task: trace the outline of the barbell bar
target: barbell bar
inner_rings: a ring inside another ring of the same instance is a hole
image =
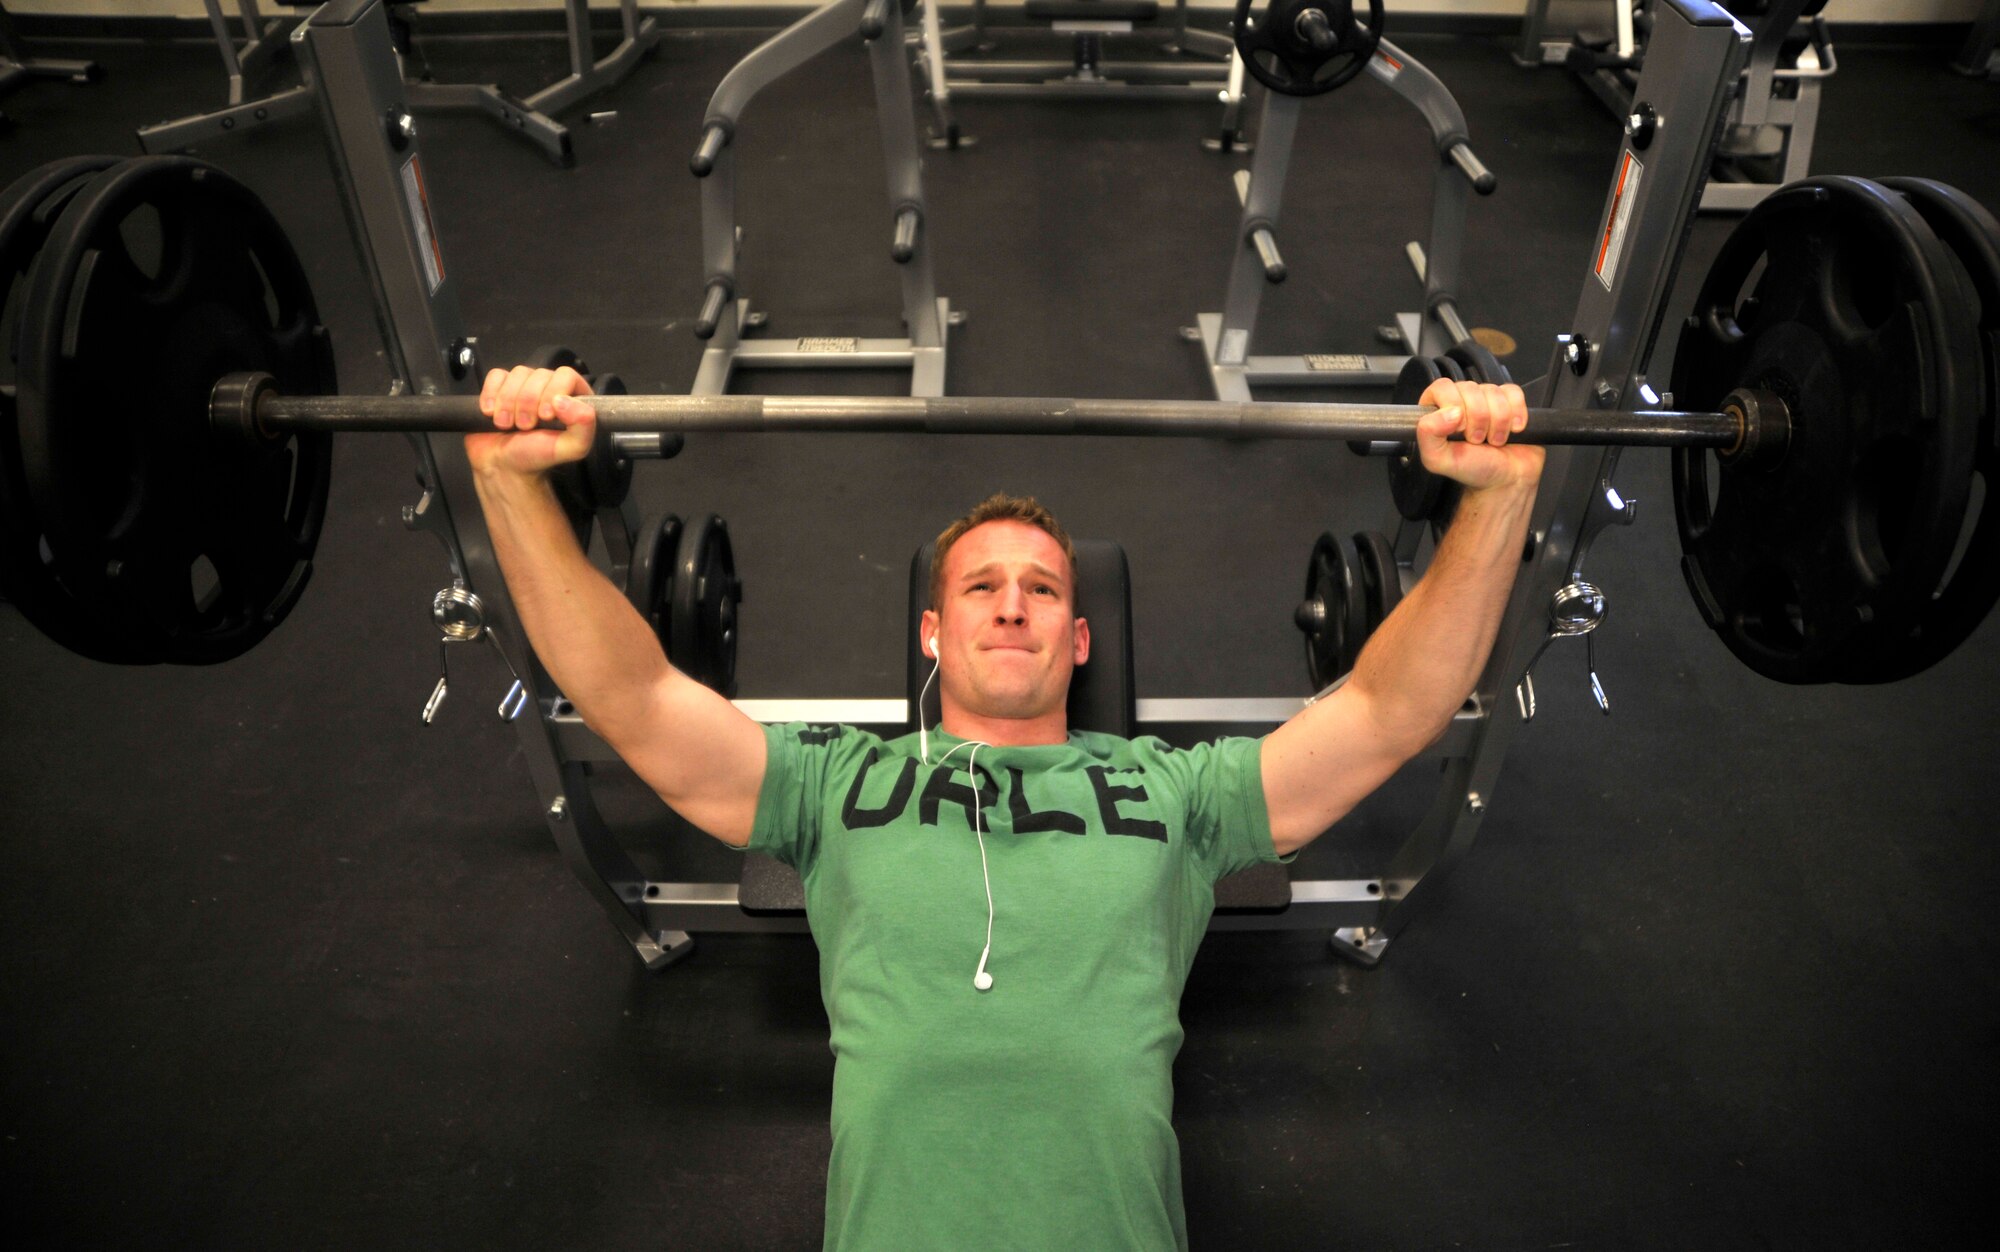
[[[736,395],[631,395],[589,397],[601,431],[613,434],[812,432],[990,435],[1079,435],[1329,439],[1374,442],[1414,442],[1418,421],[1434,409],[1419,405],[997,397],[807,397]],[[211,395],[210,416],[216,429],[239,438],[265,440],[297,432],[482,432],[496,429],[473,395],[291,396],[280,394],[269,374],[230,374],[219,380]],[[1727,457],[1749,452],[1759,456],[1780,454],[1789,436],[1789,416],[1781,399],[1769,393],[1742,390],[1726,396],[1720,412],[1530,409],[1526,429],[1508,436],[1512,442],[1540,445],[1657,446],[1715,450]],[[561,423],[543,423],[534,429],[562,429]]]

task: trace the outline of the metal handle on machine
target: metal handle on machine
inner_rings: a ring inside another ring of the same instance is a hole
[[[1248,242],[1256,252],[1267,282],[1275,284],[1284,282],[1288,272],[1277,246],[1271,225],[1261,218],[1249,223]]]
[[[717,278],[709,282],[703,304],[694,326],[696,338],[704,340],[711,338],[717,330],[726,305],[732,294],[731,284],[725,279]]]
[[[890,257],[898,264],[905,264],[914,257],[922,213],[914,206],[906,205],[897,212]]]
[[[1459,139],[1447,149],[1446,155],[1465,175],[1477,192],[1482,195],[1489,195],[1497,188],[1497,178],[1474,154],[1468,142]]]

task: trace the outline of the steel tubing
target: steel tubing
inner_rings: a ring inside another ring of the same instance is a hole
[[[1007,435],[1080,435],[1330,439],[1379,442],[1412,442],[1417,422],[1430,408],[1408,405],[978,397],[845,397],[620,395],[591,398],[600,427],[609,433],[778,432],[785,431]],[[289,397],[265,390],[255,398],[254,421],[263,431],[318,430],[339,432],[482,431],[494,428],[474,396]],[[1744,437],[1744,420],[1735,413],[1535,409],[1513,442],[1552,445],[1735,447]],[[218,402],[217,424],[229,422]]]

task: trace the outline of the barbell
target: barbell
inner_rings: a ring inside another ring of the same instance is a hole
[[[304,587],[324,512],[332,432],[492,430],[472,395],[337,395],[330,342],[291,244],[255,194],[218,169],[188,157],[44,166],[0,193],[0,280],[23,295],[12,337],[19,367],[0,434],[0,583],[41,630],[80,653],[117,663],[213,663],[252,648],[284,619]],[[1820,177],[1776,192],[1743,219],[1708,278],[1681,335],[1672,388],[1687,410],[1532,409],[1523,443],[1671,447],[1687,578],[1704,615],[1737,655],[1759,672],[1787,682],[1886,681],[1936,662],[1979,623],[2000,591],[2000,537],[1988,507],[1968,526],[1975,481],[1994,471],[1995,321],[2000,315],[2000,226],[1962,195],[1934,185]],[[818,397],[607,395],[593,401],[606,452],[670,451],[674,434],[782,431],[1340,439],[1379,447],[1408,446],[1425,409],[1414,405],[980,397]]]

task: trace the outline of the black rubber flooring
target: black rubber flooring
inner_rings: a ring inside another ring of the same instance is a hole
[[[110,669],[70,656],[0,605],[0,1160],[16,1227],[34,1247],[810,1248],[819,1242],[831,1062],[807,938],[703,936],[695,957],[658,976],[641,970],[550,844],[512,732],[491,714],[507,678],[483,650],[454,657],[453,693],[433,727],[416,716],[437,674],[428,599],[449,577],[438,547],[399,524],[415,493],[402,440],[343,440],[317,574],[298,611],[261,650],[217,670]],[[1741,670],[1702,625],[1679,576],[1665,455],[1627,455],[1620,474],[1641,521],[1599,543],[1587,570],[1612,601],[1597,653],[1615,717],[1594,711],[1578,645],[1553,648],[1540,668],[1541,716],[1518,736],[1478,843],[1376,971],[1343,965],[1315,934],[1212,937],[1186,990],[1177,1102],[1191,1232],[1198,1248],[1868,1248],[1954,1245],[1991,1223],[1999,952],[1994,806],[1978,797],[2000,754],[2000,626],[1921,677],[1893,688],[1783,688]],[[1142,696],[1300,695],[1307,684],[1289,615],[1313,536],[1388,522],[1379,468],[1335,448],[1210,444],[731,437],[640,472],[641,506],[726,515],[746,584],[741,671],[744,696],[899,696],[904,564],[920,539],[991,488],[1036,491],[1080,533],[1121,538],[1132,557]],[[1236,213],[1224,159],[1199,150],[1207,105],[963,102],[977,148],[928,160],[939,289],[971,317],[950,341],[953,392],[1201,397],[1199,358],[1176,330],[1220,301]],[[442,242],[491,361],[564,340],[643,389],[685,390],[697,360],[698,196],[686,169],[707,94],[759,32],[676,32],[632,79],[575,114],[577,168],[563,172],[481,119],[426,119],[422,134]],[[1501,191],[1473,207],[1462,294],[1471,319],[1517,338],[1516,371],[1534,376],[1573,308],[1617,145],[1612,119],[1565,73],[1517,69],[1502,38],[1403,38],[1458,96]],[[784,334],[896,334],[896,290],[865,62],[857,46],[829,55],[758,99],[740,134],[746,287]],[[1311,107],[1294,166],[1282,239],[1295,276],[1264,305],[1270,349],[1358,350],[1416,291],[1400,249],[1428,218],[1430,157],[1414,116],[1366,82]],[[2000,89],[1951,74],[1948,47],[1842,46],[1823,112],[1815,172],[1927,174],[2000,206]],[[220,104],[224,85],[211,46],[111,41],[46,50],[101,59],[100,86],[29,85],[6,97],[0,179],[73,151],[135,152],[134,126]],[[317,131],[298,123],[220,140],[203,151],[268,197],[305,254],[352,390],[387,380]],[[554,37],[427,43],[437,76],[531,90],[563,69]],[[1309,874],[1357,869],[1410,818],[1399,787],[1310,850]],[[733,862],[626,795],[627,839],[647,859],[689,876]],[[893,390],[897,377],[758,378],[791,389]],[[1682,298],[1729,228],[1706,218],[1695,227]]]

